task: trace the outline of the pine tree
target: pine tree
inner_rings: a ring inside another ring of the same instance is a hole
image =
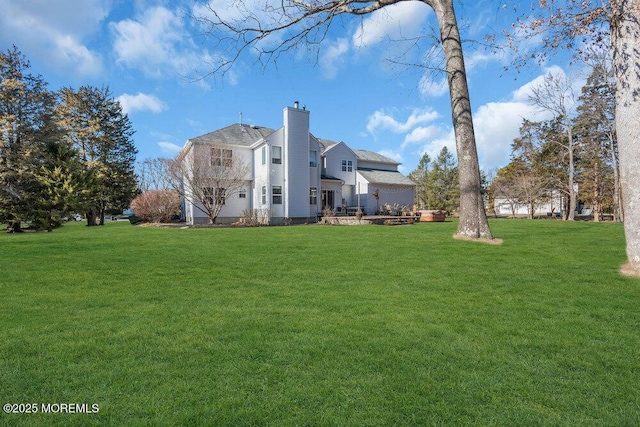
[[[55,142],[59,135],[53,116],[55,101],[55,95],[47,90],[47,84],[41,76],[31,74],[29,61],[15,47],[0,55],[0,221],[9,223],[9,231],[20,231],[23,220],[27,221],[39,228],[50,228],[55,225],[50,208],[51,204],[44,193],[43,184],[38,175],[43,165],[50,161],[46,147]]]
[[[431,164],[431,160],[428,154],[424,153],[416,169],[409,174],[409,178],[416,184],[415,195],[415,203],[419,209],[425,209],[429,207],[429,202],[427,189],[429,184],[429,175]]]
[[[120,105],[112,96],[108,88],[99,88],[83,86],[76,90],[64,87],[60,92],[61,100],[58,111],[60,125],[65,131],[65,140],[78,151],[84,174],[84,181],[86,185],[84,204],[88,225],[104,224],[105,213],[109,210],[119,211],[126,208],[137,192],[137,185],[134,170],[136,151],[132,138],[134,131],[127,115],[123,113]]]
[[[458,174],[458,166],[452,153],[445,147],[443,147],[436,159],[432,163],[432,168],[429,174],[427,189],[427,198],[431,208],[443,210],[450,214],[460,208],[460,196]]]
[[[610,71],[606,70],[602,65],[596,65],[582,90],[582,94],[579,99],[580,103],[577,109],[579,113],[575,120],[577,132],[580,140],[579,153],[579,167],[583,172],[581,182],[581,198],[586,202],[592,204],[594,220],[599,221],[605,205],[610,205],[615,216],[619,220],[621,216],[620,212],[617,139],[615,129],[615,90]]]

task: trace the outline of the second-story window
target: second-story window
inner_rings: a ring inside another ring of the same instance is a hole
[[[309,155],[309,166],[312,167],[317,167],[318,162],[317,159],[317,151],[313,150],[310,150]]]
[[[272,164],[281,164],[282,162],[282,147],[278,146],[273,146],[272,149]]]
[[[211,166],[217,166],[232,167],[232,158],[233,152],[231,149],[215,148],[211,148]]]
[[[353,170],[353,161],[349,160],[342,160],[342,171],[345,172],[352,172]]]

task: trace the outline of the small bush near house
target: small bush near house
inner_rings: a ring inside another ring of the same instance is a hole
[[[242,223],[247,226],[256,226],[266,224],[268,224],[270,219],[272,215],[271,210],[262,208],[263,209],[247,209],[243,210],[242,217]]]
[[[171,190],[151,190],[136,197],[131,204],[131,208],[135,216],[146,222],[170,222],[172,218],[180,213],[180,197],[178,192]]]

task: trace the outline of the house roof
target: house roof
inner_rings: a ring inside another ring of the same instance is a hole
[[[260,139],[272,134],[276,130],[268,128],[244,124],[234,124],[224,128],[199,136],[190,139],[191,143],[208,144],[223,144],[245,146],[250,146]]]
[[[354,149],[352,151],[354,152],[359,160],[378,163],[391,164],[396,165],[400,165],[400,163],[390,158],[374,152],[366,150]]]
[[[326,180],[339,181],[343,182],[343,180],[341,179],[330,175],[322,174],[321,177],[322,180]]]
[[[341,142],[338,142],[326,139],[321,138],[317,138],[322,148],[323,152],[339,144]]]
[[[415,186],[415,183],[407,177],[396,171],[390,171],[372,170],[368,171],[362,170],[357,170],[358,174],[360,175],[370,183],[381,184],[394,185]]]

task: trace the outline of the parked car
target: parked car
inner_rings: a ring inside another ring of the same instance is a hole
[[[84,219],[83,216],[77,213],[72,215],[68,218],[68,221],[82,221]]]

